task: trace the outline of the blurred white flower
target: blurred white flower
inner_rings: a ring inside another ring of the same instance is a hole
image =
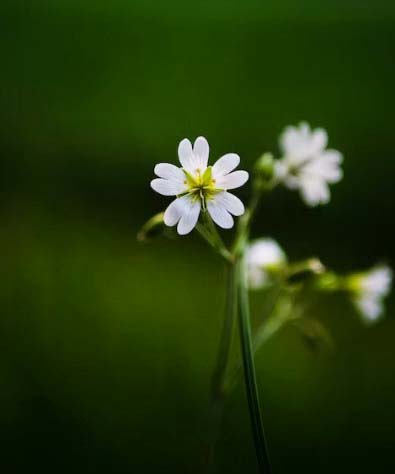
[[[340,181],[342,177],[342,171],[340,167],[342,156],[337,150],[326,149],[327,143],[327,132],[319,127],[313,131],[307,123],[301,122],[298,127],[290,126],[285,129],[280,138],[280,147],[284,157],[276,161],[275,168],[276,179],[290,189],[296,189],[300,191],[302,198],[307,205],[311,206],[328,203],[330,199],[330,193],[328,184]]]
[[[287,260],[286,255],[277,242],[269,238],[263,238],[253,241],[248,247],[246,253],[246,258],[248,273],[248,286],[253,289],[259,289],[271,283],[271,274],[283,267]]]
[[[164,221],[166,225],[171,226],[177,225],[177,230],[180,235],[189,234],[197,223],[201,209],[207,210],[215,223],[219,226],[226,229],[233,227],[234,222],[232,216],[240,216],[246,211],[240,199],[226,191],[242,186],[248,179],[248,173],[244,171],[232,171],[239,165],[240,159],[237,154],[231,153],[224,155],[212,166],[208,166],[209,150],[209,145],[205,137],[197,137],[192,148],[191,142],[187,139],[181,141],[178,148],[178,154],[181,167],[166,163],[161,163],[155,166],[154,171],[158,178],[151,180],[151,187],[160,194],[167,196],[178,196],[167,208],[164,215]]]
[[[384,309],[383,301],[390,291],[392,280],[392,271],[389,267],[382,265],[384,266],[378,266],[365,273],[354,275],[350,277],[350,286],[354,294],[353,301],[365,321],[369,323],[376,321],[382,314]]]

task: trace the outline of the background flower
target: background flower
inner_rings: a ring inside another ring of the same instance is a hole
[[[354,292],[353,301],[363,318],[367,322],[374,322],[383,314],[384,308],[384,299],[390,291],[392,280],[392,270],[387,266],[378,266],[363,274],[355,275],[350,278],[350,283],[351,287]]]
[[[248,284],[251,289],[259,289],[271,283],[271,273],[279,270],[287,261],[286,255],[277,242],[270,238],[262,238],[254,241],[247,247],[246,257],[248,269]]]
[[[305,203],[310,206],[327,203],[330,199],[330,193],[328,185],[339,181],[342,177],[342,171],[340,167],[342,160],[342,156],[337,150],[326,149],[327,143],[327,134],[325,130],[320,128],[312,130],[307,123],[303,122],[297,127],[290,126],[285,129],[280,138],[280,147],[283,154],[282,159],[278,160],[275,165],[276,169],[276,178],[290,189],[298,189]]]

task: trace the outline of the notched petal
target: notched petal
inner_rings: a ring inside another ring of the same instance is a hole
[[[218,187],[224,189],[224,190],[233,189],[240,187],[245,184],[248,180],[249,176],[248,172],[243,170],[238,170],[221,177],[217,179],[216,183]]]

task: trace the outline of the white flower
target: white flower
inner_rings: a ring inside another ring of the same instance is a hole
[[[161,163],[155,166],[154,171],[159,178],[151,180],[151,187],[160,194],[167,196],[178,196],[167,208],[164,215],[164,221],[166,225],[171,226],[177,225],[177,230],[180,235],[189,234],[197,223],[201,209],[207,210],[214,222],[219,226],[226,229],[233,227],[234,222],[232,216],[240,216],[246,211],[240,199],[226,191],[242,186],[248,179],[248,173],[244,171],[232,171],[239,165],[240,159],[237,154],[231,153],[224,155],[212,166],[208,166],[209,148],[207,140],[203,137],[197,137],[192,148],[191,142],[187,139],[181,141],[178,148],[178,154],[181,167],[166,163]]]
[[[383,300],[388,294],[390,290],[392,282],[392,272],[390,268],[386,266],[378,266],[365,273],[354,275],[350,277],[351,282],[350,286],[354,293],[353,300],[354,303],[360,312],[364,320],[369,323],[376,321],[383,314]]]
[[[295,189],[299,190],[303,199],[307,205],[311,206],[328,203],[330,199],[330,194],[328,184],[340,181],[342,177],[342,171],[340,167],[342,160],[342,156],[337,150],[326,149],[327,143],[327,135],[326,130],[318,128],[312,131],[307,123],[303,122],[297,127],[290,126],[285,129],[280,138],[280,147],[283,154],[283,158],[277,161],[275,167],[276,178],[290,189]]]
[[[287,259],[285,254],[277,242],[269,238],[263,238],[256,240],[249,245],[246,252],[246,258],[248,273],[248,284],[251,289],[258,289],[270,284],[270,273],[279,269],[286,263]]]

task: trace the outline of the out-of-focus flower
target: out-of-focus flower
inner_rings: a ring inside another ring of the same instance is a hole
[[[342,172],[340,165],[342,161],[342,155],[338,151],[326,148],[328,139],[326,131],[321,128],[312,130],[307,123],[301,122],[298,127],[290,126],[285,129],[280,138],[280,145],[283,157],[276,161],[275,167],[276,179],[290,189],[299,190],[305,203],[310,206],[328,203],[330,198],[329,184],[335,183],[341,180]]]
[[[283,268],[287,261],[286,255],[277,242],[270,238],[262,238],[254,241],[248,246],[246,253],[246,259],[248,271],[248,284],[251,289],[257,289],[262,288],[270,284],[273,274],[279,271]]]
[[[392,280],[392,270],[387,266],[382,265],[374,268],[364,273],[355,274],[348,277],[347,285],[351,292],[353,301],[365,321],[371,323],[375,321],[383,314],[384,308],[384,299],[390,291]]]
[[[231,153],[224,155],[212,166],[208,166],[209,150],[209,145],[205,137],[197,137],[192,148],[191,142],[187,139],[181,141],[178,148],[178,155],[182,168],[164,162],[156,165],[154,171],[158,178],[151,181],[151,187],[160,194],[167,196],[178,196],[167,208],[164,215],[164,223],[169,226],[177,225],[177,230],[180,235],[189,234],[197,223],[201,209],[208,212],[215,223],[219,226],[226,229],[233,227],[234,221],[232,216],[240,216],[246,211],[240,199],[227,191],[244,185],[248,179],[248,172],[239,170],[234,171],[241,161],[237,154]]]

